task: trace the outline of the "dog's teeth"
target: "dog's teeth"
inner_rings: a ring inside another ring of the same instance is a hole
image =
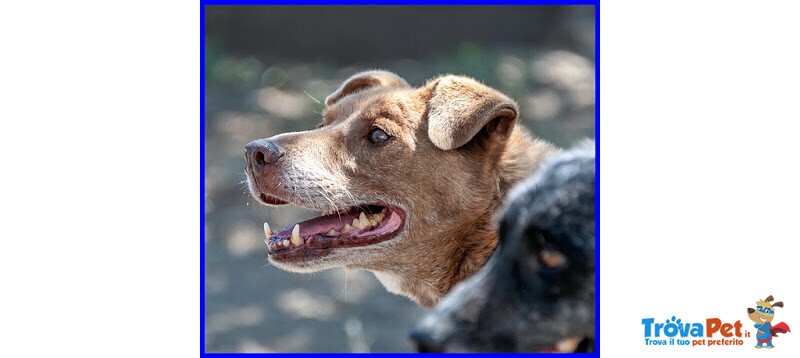
[[[370,226],[370,222],[367,218],[364,212],[361,212],[359,218],[360,225],[360,229],[366,228]]]
[[[582,339],[579,337],[572,337],[574,338],[569,338],[561,340],[562,341],[557,342],[555,347],[557,352],[574,352],[578,346]]]
[[[266,238],[271,238],[269,237],[273,236],[273,232],[267,222],[264,222],[264,231]]]
[[[329,215],[329,211],[326,210],[322,212],[322,216],[326,216]]]
[[[284,239],[279,243],[284,247],[288,247],[290,245],[290,241],[288,239]]]
[[[335,229],[331,229],[327,234],[327,236],[337,236],[339,234]]]
[[[353,228],[357,229],[361,229],[361,223],[359,219],[358,218],[354,218],[356,219],[353,219],[352,224],[351,224]]]
[[[378,213],[373,216],[374,220],[379,223],[380,222],[384,219],[385,215],[382,213]]]
[[[303,240],[300,235],[299,232],[299,224],[296,224],[294,228],[293,229],[291,239],[291,243],[296,246],[300,246],[303,244]]]
[[[345,224],[345,225],[342,230],[342,232],[345,232],[350,231],[354,228],[349,224]]]

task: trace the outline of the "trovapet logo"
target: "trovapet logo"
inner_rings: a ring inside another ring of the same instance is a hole
[[[645,318],[641,320],[644,327],[644,345],[670,345],[689,346],[744,345],[743,337],[749,337],[750,333],[742,331],[742,323],[738,320],[732,323],[724,322],[718,318],[708,318],[702,322],[685,322],[673,315],[663,323],[656,323],[655,318]]]
[[[643,329],[644,344],[648,346],[679,346],[694,347],[698,346],[709,347],[734,346],[745,346],[745,341],[755,338],[755,348],[775,348],[771,340],[779,334],[790,332],[789,326],[783,322],[772,324],[775,317],[775,308],[784,306],[783,302],[777,301],[777,303],[770,294],[766,299],[756,301],[756,308],[747,308],[748,318],[755,323],[754,327],[757,331],[753,332],[743,327],[742,320],[725,320],[715,317],[689,321],[673,316],[663,320],[658,320],[654,317],[643,318],[641,322]]]

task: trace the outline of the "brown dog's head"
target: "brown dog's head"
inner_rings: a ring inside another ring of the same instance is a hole
[[[424,305],[432,305],[444,291],[430,298],[408,291],[445,290],[437,276],[453,277],[459,266],[470,265],[470,273],[482,265],[496,245],[496,237],[485,240],[469,239],[481,234],[492,235],[492,213],[506,189],[532,169],[535,163],[551,146],[537,142],[542,151],[531,150],[532,141],[515,126],[518,114],[517,105],[506,96],[469,78],[449,75],[437,78],[418,88],[413,88],[395,74],[383,71],[369,71],[353,75],[325,100],[322,122],[315,130],[282,134],[248,143],[245,154],[248,183],[252,195],[264,204],[281,205],[289,203],[324,212],[320,217],[268,233],[269,258],[275,265],[290,271],[307,272],[342,266],[374,271],[389,289],[409,295]],[[484,250],[480,262],[473,262],[467,251]],[[413,279],[417,288],[400,288]]]

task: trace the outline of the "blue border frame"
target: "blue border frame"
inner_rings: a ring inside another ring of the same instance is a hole
[[[600,49],[600,9],[599,0],[596,1],[595,8],[595,171],[596,169],[595,178],[595,353],[599,358],[600,350],[600,119]]]
[[[205,2],[201,0],[200,17],[200,118],[200,184],[200,273],[200,356],[206,356],[205,347],[205,263],[205,158],[205,74],[206,70],[205,65],[206,61],[205,46]]]
[[[205,17],[205,6],[210,5],[377,5],[489,5],[494,6],[513,5],[595,5],[595,165],[596,171],[595,192],[595,352],[587,354],[573,353],[568,356],[599,357],[600,353],[600,182],[600,50],[600,0],[504,0],[494,3],[488,3],[484,0],[437,0],[419,1],[409,0],[403,1],[391,0],[387,1],[365,0],[287,0],[200,0],[200,8],[200,160],[200,306],[200,357],[240,357],[244,355],[257,356],[274,356],[311,357],[320,355],[331,356],[345,356],[353,353],[227,353],[205,352],[205,177]],[[506,356],[553,357],[552,353],[466,353],[461,356]],[[366,355],[383,357],[409,355],[415,353],[366,353]],[[428,354],[425,356],[441,356],[444,354]]]
[[[425,1],[413,0],[323,0],[215,0],[201,0],[201,6],[212,5],[480,5],[493,6],[516,5],[590,5],[599,6],[599,0],[503,0],[495,2],[487,2],[487,0],[429,0]]]

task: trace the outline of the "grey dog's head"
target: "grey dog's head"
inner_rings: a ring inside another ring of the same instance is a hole
[[[410,335],[419,351],[592,351],[595,331],[595,166],[593,144],[587,143],[572,150],[560,153],[545,162],[537,173],[519,184],[512,192],[499,217],[500,246],[484,268],[473,276],[457,285],[418,326]]]

